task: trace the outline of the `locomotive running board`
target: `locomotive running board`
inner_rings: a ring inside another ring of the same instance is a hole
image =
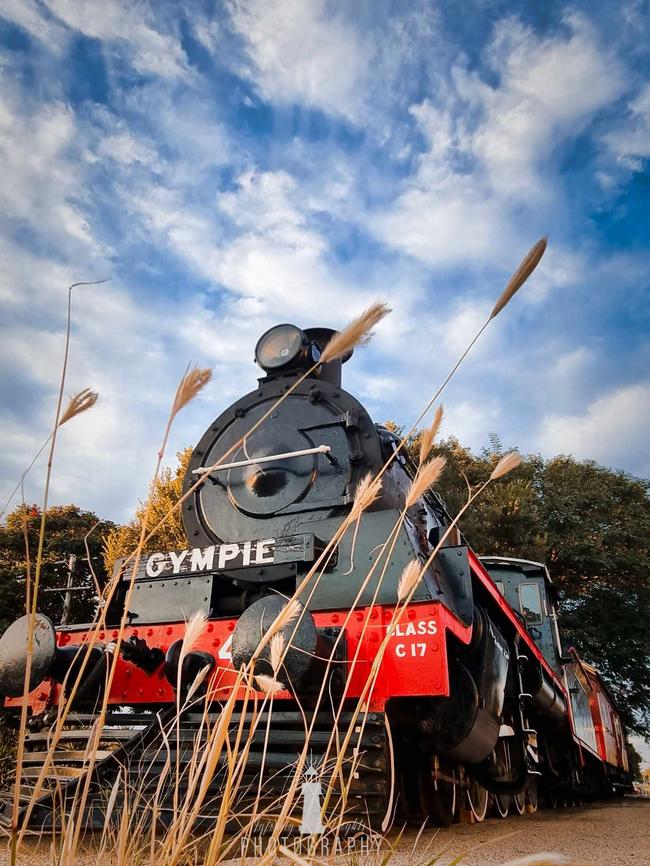
[[[21,826],[29,809],[29,827],[38,830],[51,827],[72,806],[75,794],[90,772],[93,776],[88,814],[89,826],[97,826],[99,815],[95,815],[99,801],[106,802],[106,796],[102,797],[101,790],[129,756],[160,734],[160,726],[166,722],[176,709],[173,705],[157,714],[111,710],[107,713],[91,770],[89,751],[90,741],[94,733],[98,714],[70,713],[66,720],[66,729],[61,732],[53,755],[48,751],[55,725],[37,732],[31,731],[26,734],[19,794],[18,826]],[[15,787],[15,774],[9,781],[6,790],[0,793],[0,827],[7,828],[11,826]],[[51,761],[35,800],[34,794],[46,757]]]

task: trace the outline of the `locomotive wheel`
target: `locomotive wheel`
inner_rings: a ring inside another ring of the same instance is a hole
[[[535,778],[531,778],[525,793],[526,811],[531,814],[537,813],[538,808],[538,801],[539,803],[537,781]]]
[[[511,795],[497,794],[494,797],[494,811],[497,816],[501,818],[505,818],[508,816],[512,799]]]
[[[512,801],[515,813],[519,815],[524,814],[526,807],[526,792],[525,790],[513,796]]]
[[[472,814],[475,821],[480,823],[484,820],[487,812],[489,798],[489,794],[486,788],[481,785],[477,780],[469,778],[467,793],[467,801]]]
[[[445,827],[452,825],[456,815],[457,801],[457,784],[446,779],[434,778],[435,766],[433,762],[421,769],[418,775],[418,790],[421,810],[425,816],[429,818],[434,825]],[[456,774],[453,769],[444,765],[438,765],[438,772],[456,780]]]

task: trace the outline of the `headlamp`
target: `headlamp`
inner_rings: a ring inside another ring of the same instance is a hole
[[[293,324],[281,324],[270,329],[259,339],[255,348],[255,360],[262,369],[269,372],[280,370],[294,364],[301,354],[305,354],[309,346],[309,342],[303,331]]]

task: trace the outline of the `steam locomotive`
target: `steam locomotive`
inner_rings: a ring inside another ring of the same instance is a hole
[[[268,330],[256,344],[255,359],[263,373],[256,388],[224,411],[208,428],[193,452],[185,477],[182,517],[189,547],[146,554],[133,580],[129,568],[115,572],[118,585],[101,632],[86,624],[54,626],[44,615],[37,615],[28,703],[29,723],[20,785],[22,817],[42,826],[55,821],[55,800],[72,796],[92,770],[87,820],[102,825],[107,792],[126,765],[143,791],[156,788],[166,756],[159,745],[161,727],[193,685],[208,669],[214,714],[242,686],[237,672],[247,665],[257,675],[277,678],[281,688],[265,705],[242,772],[244,787],[282,796],[298,754],[308,746],[312,773],[318,773],[324,790],[338,783],[328,776],[327,751],[334,725],[353,730],[349,751],[354,766],[345,806],[354,819],[382,828],[394,813],[447,826],[462,812],[481,822],[490,808],[499,816],[536,810],[540,796],[549,805],[622,792],[629,784],[624,732],[615,705],[597,671],[561,645],[553,583],[542,563],[489,556],[478,557],[451,524],[443,502],[431,489],[406,508],[415,468],[392,431],[373,422],[361,403],[341,387],[342,359],[319,364],[319,357],[336,331],[283,324]],[[0,638],[0,688],[6,712],[17,720],[23,699],[28,621],[24,616]],[[35,804],[27,808],[44,760],[58,708],[84,657],[85,663],[68,718]],[[205,721],[193,704],[182,712],[176,762],[190,761],[200,747]],[[300,608],[279,629],[287,650],[279,673],[272,667],[269,644],[260,649],[260,640],[299,588]],[[444,542],[396,624],[400,576],[411,559],[424,562],[442,538]],[[348,521],[361,478],[384,471],[379,496],[355,522]],[[97,752],[89,770],[87,753],[117,642],[119,651]],[[232,737],[253,717],[250,702],[236,698]],[[190,648],[182,645],[188,619],[199,611],[205,621]],[[202,814],[220,801],[218,765],[211,795],[205,798]],[[0,822],[10,821],[11,795],[0,802]],[[126,614],[127,624],[118,642],[118,625]]]

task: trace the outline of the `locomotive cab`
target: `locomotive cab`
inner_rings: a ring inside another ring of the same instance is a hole
[[[547,661],[558,674],[562,673],[563,654],[557,622],[556,603],[556,593],[547,569],[543,563],[504,557],[484,556],[480,560],[499,590],[513,610],[518,613],[539,649]]]

